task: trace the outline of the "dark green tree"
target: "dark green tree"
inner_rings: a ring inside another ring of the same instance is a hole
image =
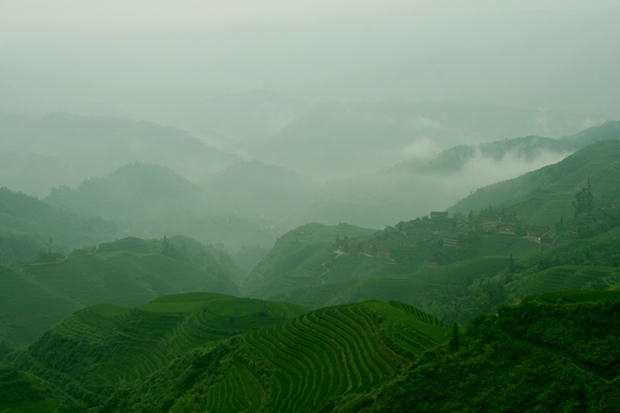
[[[575,217],[584,212],[590,212],[593,207],[593,201],[594,199],[591,186],[589,176],[587,179],[586,185],[575,193],[575,201],[573,201],[573,205],[575,209]]]
[[[458,351],[460,342],[460,335],[458,326],[456,322],[454,322],[452,331],[451,336],[449,342],[449,347],[451,351]]]

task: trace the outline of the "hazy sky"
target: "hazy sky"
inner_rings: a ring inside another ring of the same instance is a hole
[[[194,100],[266,87],[282,94],[309,100],[376,100],[398,96],[413,100],[452,100],[491,103],[534,109],[564,109],[582,112],[601,112],[620,119],[620,1],[516,1],[500,0],[472,1],[365,1],[361,0],[265,1],[86,1],[0,1],[0,87],[15,87],[58,100],[83,100],[128,108],[158,102]]]

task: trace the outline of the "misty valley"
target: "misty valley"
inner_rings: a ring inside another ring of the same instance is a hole
[[[0,112],[0,412],[444,412],[507,412],[511,411],[616,412],[620,404],[620,121],[565,112],[542,113],[489,105],[422,103],[395,99],[366,104],[306,103],[263,90],[212,100],[195,107],[164,107],[160,123],[120,117],[54,113],[38,116]]]

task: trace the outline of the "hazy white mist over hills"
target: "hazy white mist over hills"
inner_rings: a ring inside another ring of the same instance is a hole
[[[620,65],[619,5],[614,1],[472,2],[371,1],[287,2],[278,0],[261,2],[239,1],[170,4],[162,1],[75,2],[5,1],[0,4],[0,185],[43,198],[60,186],[75,188],[93,177],[105,178],[134,162],[164,166],[208,192],[221,208],[274,234],[311,220],[334,224],[341,221],[376,227],[446,207],[479,187],[556,162],[579,147],[557,146],[544,139],[566,136],[620,117],[618,69]]]
[[[375,101],[398,96],[413,100],[449,100],[506,105],[530,109],[554,109],[619,116],[620,106],[617,101],[620,30],[617,25],[620,8],[616,1],[468,2],[377,1],[287,2],[279,0],[256,3],[251,1],[171,3],[162,1],[96,2],[3,1],[0,7],[0,83],[55,101],[62,110],[73,109],[88,114],[98,110],[120,111],[132,115],[153,103],[186,102],[262,88],[265,84],[281,94],[311,101]]]

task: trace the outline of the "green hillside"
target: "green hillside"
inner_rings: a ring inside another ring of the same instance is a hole
[[[372,235],[375,231],[344,224],[329,226],[315,223],[305,225],[295,229],[280,237],[270,252],[256,265],[242,285],[243,293],[250,296],[287,301],[300,302],[288,293],[294,289],[320,285],[328,285],[372,274],[394,271],[394,266],[380,260],[364,257],[353,257],[337,252],[336,240],[347,238],[355,239]],[[323,301],[310,301],[303,304],[315,308],[325,305]]]
[[[488,138],[495,140],[474,145],[456,145],[428,158],[412,159],[397,164],[389,168],[373,168],[380,150],[373,151],[371,159],[363,163],[364,167],[357,175],[346,177],[335,174],[330,176],[330,182],[322,188],[317,199],[297,211],[298,221],[290,221],[292,227],[307,222],[319,222],[329,225],[345,222],[364,227],[379,228],[401,221],[406,221],[434,210],[443,210],[465,198],[473,191],[499,181],[512,178],[560,160],[564,156],[579,150],[599,140],[620,140],[620,122],[612,121],[575,134],[556,139],[502,133]],[[536,185],[522,187],[508,189],[496,195],[488,193],[486,189],[475,192],[471,202],[461,201],[456,208],[450,209],[464,214],[506,201],[535,189]],[[340,148],[333,153],[340,158],[349,157],[357,150],[359,143]],[[402,157],[402,152],[392,158]],[[376,136],[385,136],[383,131]]]
[[[620,291],[616,290],[574,290],[570,291],[561,291],[546,293],[538,295],[534,295],[524,298],[524,302],[532,301],[538,299],[551,303],[562,302],[574,303],[587,302],[607,301],[614,302],[620,301]]]
[[[120,228],[114,223],[98,218],[88,218],[53,207],[34,197],[12,191],[6,188],[0,188],[0,257],[4,258],[4,263],[9,263],[14,259],[29,258],[41,251],[46,251],[51,248],[57,251],[65,251],[112,240],[121,233]]]
[[[0,412],[5,413],[71,413],[86,412],[87,410],[84,405],[71,398],[49,383],[34,376],[16,369],[12,367],[0,364]]]
[[[582,149],[560,162],[526,174],[514,179],[494,184],[478,190],[449,209],[454,212],[468,213],[472,210],[477,211],[482,208],[503,203],[508,212],[515,211],[528,217],[531,222],[543,225],[554,222],[561,216],[569,219],[573,214],[574,191],[581,188],[589,177],[597,204],[602,206],[607,205],[620,197],[620,141],[608,140],[596,142]]]
[[[38,253],[48,251],[48,247],[43,239],[36,238],[32,236],[24,234],[15,234],[11,232],[0,234],[0,264],[9,264],[15,261],[30,258],[38,254]],[[49,239],[47,243],[49,246]]]
[[[252,245],[256,244],[270,246],[275,238],[275,231],[237,216],[218,200],[201,188],[167,168],[159,165],[134,163],[120,168],[112,174],[104,178],[92,178],[82,183],[75,189],[63,187],[53,189],[51,195],[44,200],[49,204],[88,216],[98,216],[123,223],[126,233],[140,237],[161,237],[168,234],[181,234],[195,238],[201,242],[214,244],[221,242],[234,249],[244,245]]]
[[[456,322],[465,323],[481,312],[493,311],[495,307],[505,302],[507,296],[501,287],[486,288],[487,281],[508,269],[509,257],[484,257],[411,273],[399,274],[389,273],[344,281],[331,284],[310,286],[288,290],[287,294],[293,302],[312,302],[332,305],[369,300],[378,300],[385,301],[396,300],[418,308],[448,323]],[[467,301],[466,309],[456,305],[469,297],[475,290],[477,299],[474,303]]]
[[[111,413],[212,411],[225,412],[377,412],[416,411],[426,412],[528,411],[617,411],[620,352],[617,321],[620,310],[620,296],[617,291],[581,290],[529,296],[518,305],[501,307],[496,314],[477,316],[464,331],[451,328],[430,315],[403,303],[371,301],[324,308],[312,311],[284,304],[212,294],[188,294],[164,297],[133,310],[104,304],[81,310],[53,328],[27,350],[11,356],[15,365],[41,375],[98,411]],[[245,330],[233,325],[239,321],[245,324]]]
[[[444,148],[459,144],[465,136],[472,142],[486,142],[519,136],[550,134],[555,137],[573,133],[581,126],[573,122],[581,116],[555,112],[545,112],[545,127],[540,122],[541,112],[517,110],[490,105],[479,105],[449,102],[415,102],[394,98],[376,102],[355,103],[321,102],[315,105],[272,135],[269,139],[263,139],[254,145],[255,157],[265,161],[278,164],[309,176],[319,174],[329,178],[336,176],[368,172],[368,166],[377,165],[371,172],[392,164],[395,159],[402,159],[409,146],[426,138]],[[316,171],[319,164],[321,171]]]
[[[4,342],[4,346],[0,346],[0,359],[14,347],[18,347],[32,342],[48,328],[79,307],[77,303],[70,299],[50,291],[42,285],[30,279],[23,276],[17,271],[0,265],[0,342]]]
[[[0,336],[12,346],[18,347],[31,343],[48,328],[80,307],[101,303],[110,303],[118,305],[133,306],[144,304],[160,296],[176,293],[195,291],[237,292],[231,279],[236,270],[226,252],[203,246],[192,254],[192,244],[184,249],[176,246],[175,242],[182,242],[173,237],[169,240],[142,240],[135,238],[126,238],[85,250],[77,250],[66,256],[61,254],[42,254],[27,263],[10,268],[0,267],[2,273],[0,293]]]
[[[246,294],[259,298],[281,299],[315,308],[374,299],[385,301],[396,300],[412,305],[449,323],[457,322],[464,326],[481,312],[493,312],[500,304],[516,302],[529,295],[555,291],[596,288],[602,290],[620,288],[620,252],[617,240],[620,228],[614,228],[590,239],[566,241],[552,248],[544,248],[532,239],[513,235],[482,234],[477,258],[459,260],[452,264],[426,268],[419,266],[420,262],[435,265],[431,260],[457,250],[434,245],[438,241],[433,241],[425,247],[418,244],[410,250],[415,253],[413,258],[402,254],[396,249],[392,252],[394,259],[354,252],[341,253],[337,243],[313,244],[306,244],[298,240],[312,233],[311,229],[334,227],[301,227],[299,232],[287,234],[265,259],[258,264],[252,274],[265,280],[265,284],[246,290]],[[381,233],[403,235],[389,227],[383,231],[372,234],[371,239]],[[352,239],[350,244],[355,247],[359,241],[367,238]],[[417,261],[415,254],[422,254],[424,259]]]
[[[132,309],[110,304],[101,304],[81,309],[50,329],[26,350],[11,356],[12,364],[36,374],[54,383],[72,395],[92,405],[99,403],[117,387],[136,383],[163,368],[172,360],[196,347],[211,348],[216,344],[210,344],[245,332],[280,323],[304,313],[309,310],[297,305],[277,302],[236,298],[228,295],[209,293],[192,293],[161,297],[147,304]]]
[[[520,297],[570,289],[578,289],[591,287],[594,283],[609,287],[614,287],[620,274],[620,269],[612,267],[589,265],[559,265],[520,279],[510,285],[515,294]]]
[[[367,394],[338,398],[323,406],[323,412],[349,412],[380,413],[413,411],[420,412],[506,412],[517,411],[540,412],[544,411],[565,412],[615,412],[620,407],[618,385],[620,358],[618,319],[620,303],[616,294],[615,299],[597,292],[598,298],[610,301],[582,300],[577,303],[549,301],[533,297],[516,306],[501,308],[497,314],[477,316],[464,333],[460,332],[451,338],[450,346],[439,347],[426,353],[395,380]]]
[[[12,189],[41,197],[46,196],[51,188],[65,185],[73,187],[92,176],[105,176],[122,166],[133,162],[154,163],[167,166],[194,182],[215,171],[240,160],[239,156],[210,147],[202,140],[191,136],[185,131],[147,121],[135,121],[124,118],[97,116],[81,116],[65,113],[55,113],[40,117],[17,116],[0,112],[0,128],[2,135],[0,142],[0,176],[2,184]]]
[[[113,412],[130,411],[137,408],[141,411],[160,412],[212,411],[225,412],[248,411],[301,411],[318,407],[333,397],[370,390],[394,376],[426,349],[434,347],[445,340],[448,327],[432,317],[400,303],[389,304],[373,301],[349,305],[325,308],[308,313],[281,324],[244,334],[210,348],[203,348],[180,358],[142,383],[137,389],[121,391],[112,396],[102,411]]]
[[[466,163],[472,160],[478,155],[484,158],[500,161],[509,156],[527,161],[531,161],[545,153],[558,153],[562,154],[575,152],[599,140],[620,140],[620,121],[609,121],[604,124],[587,129],[573,135],[554,139],[546,137],[534,136],[527,136],[481,143],[477,145],[459,145],[443,151],[425,163],[418,161],[406,161],[394,166],[394,170],[429,173],[446,173],[460,171]]]

